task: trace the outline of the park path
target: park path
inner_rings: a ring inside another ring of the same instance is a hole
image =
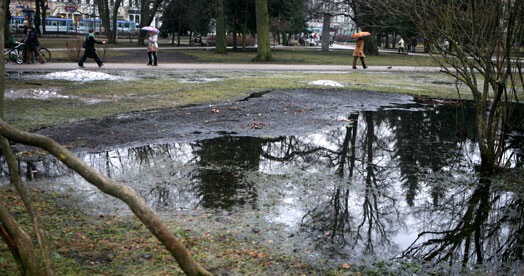
[[[148,70],[171,71],[175,70],[188,71],[261,71],[298,72],[402,72],[437,73],[441,71],[441,67],[425,67],[403,66],[370,66],[366,69],[362,69],[360,65],[358,69],[354,69],[349,65],[326,65],[282,64],[234,64],[212,63],[167,63],[156,66],[148,66],[144,63],[106,63],[101,69],[93,62],[89,61],[84,64],[84,68],[80,68],[76,63],[55,63],[53,62],[42,64],[37,63],[33,64],[24,64],[20,65],[13,63],[9,63],[4,66],[7,71],[59,71],[80,69],[89,70]]]

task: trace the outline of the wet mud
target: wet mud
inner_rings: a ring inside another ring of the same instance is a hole
[[[285,135],[304,135],[323,129],[336,128],[348,123],[348,117],[352,112],[377,110],[381,107],[409,103],[414,99],[407,95],[338,89],[317,90],[313,89],[298,89],[296,90],[277,90],[266,93],[259,93],[240,101],[213,105],[195,106],[131,113],[103,119],[89,120],[37,130],[36,133],[48,136],[60,143],[79,150],[104,150],[124,146],[136,146],[181,141],[193,141],[213,138],[225,135],[235,136],[274,137]]]

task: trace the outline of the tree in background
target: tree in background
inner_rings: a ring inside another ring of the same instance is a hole
[[[163,0],[140,0],[140,28],[146,26],[150,26],[154,18],[154,17],[158,10],[161,6],[163,2]],[[140,45],[144,45],[144,42],[147,32],[140,31],[137,44]]]
[[[164,10],[163,14],[160,19],[162,22],[160,29],[162,36],[172,35],[172,44],[174,44],[175,34],[177,34],[178,46],[180,46],[181,35],[189,33],[191,41],[193,33],[206,35],[209,31],[211,19],[213,15],[212,12],[214,5],[209,5],[208,1],[204,0],[195,0],[191,1],[187,0],[170,0]]]
[[[257,55],[253,60],[260,61],[272,61],[273,59],[271,53],[269,31],[269,22],[268,11],[267,0],[256,0],[256,12],[257,34],[257,40],[258,46],[257,51]]]
[[[381,10],[389,10],[393,16],[409,20],[424,37],[425,43],[431,47],[431,55],[441,64],[443,71],[468,87],[472,94],[477,110],[477,132],[481,158],[481,172],[487,174],[495,173],[498,166],[504,166],[505,137],[510,130],[509,123],[515,102],[519,102],[518,95],[524,85],[522,52],[521,48],[524,36],[524,1],[490,0],[473,0],[469,1],[457,0],[391,0],[382,2]],[[524,120],[520,119],[520,126],[524,126]]]
[[[332,17],[341,15],[348,16],[349,14],[349,5],[343,1],[337,0],[308,0],[306,7],[307,12],[312,19],[322,19],[323,24],[322,31],[322,51],[329,51],[329,46],[331,37],[330,34]]]
[[[47,5],[46,0],[35,0],[35,12],[34,23],[37,33],[46,33],[46,20],[47,12],[46,14],[47,9]],[[40,31],[40,26],[42,26],[42,31]]]
[[[116,0],[112,8],[112,13],[110,16],[110,6],[109,0],[96,0],[100,17],[102,21],[102,25],[104,26],[104,32],[107,38],[109,43],[116,43],[117,24],[117,20],[118,10],[123,0]],[[114,29],[110,28],[112,23],[113,28]]]
[[[382,7],[384,6],[380,4],[380,0],[344,0],[351,10],[349,16],[362,31],[366,31],[371,33],[371,36],[365,37],[365,48],[364,50],[366,54],[375,55],[379,55],[377,44],[374,36],[381,31],[385,26],[382,21],[388,18],[384,16],[390,13]]]
[[[225,11],[224,6],[224,0],[217,0],[217,8],[216,29],[216,52],[220,54],[227,54],[226,33]]]
[[[305,0],[268,0],[268,7],[271,29],[272,32],[276,32],[276,39],[283,38],[282,44],[287,45],[292,35],[308,32],[305,23]]]

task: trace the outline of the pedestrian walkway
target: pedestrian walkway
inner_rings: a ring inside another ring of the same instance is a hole
[[[331,65],[277,64],[232,64],[210,63],[176,63],[160,64],[155,67],[148,66],[142,63],[106,63],[103,68],[99,68],[95,63],[88,63],[84,64],[84,68],[79,68],[76,63],[54,63],[39,64],[18,65],[11,62],[5,65],[6,71],[50,71],[83,69],[84,70],[148,70],[171,71],[175,70],[188,71],[246,71],[259,71],[300,72],[394,72],[427,73],[437,73],[441,71],[441,67],[425,67],[403,66],[369,66],[368,69],[352,69],[351,65]]]

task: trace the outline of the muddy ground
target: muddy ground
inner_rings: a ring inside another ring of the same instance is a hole
[[[339,89],[318,90],[314,89],[299,89],[297,90],[279,90],[257,93],[244,100],[213,105],[183,107],[124,114],[104,119],[80,121],[75,123],[45,128],[34,132],[49,136],[62,144],[78,150],[105,150],[118,147],[130,147],[150,144],[182,141],[186,142],[211,138],[223,135],[265,137],[276,137],[286,135],[305,135],[324,129],[334,128],[352,123],[348,120],[351,113],[364,110],[375,110],[383,106],[410,103],[413,97],[399,94]]]

